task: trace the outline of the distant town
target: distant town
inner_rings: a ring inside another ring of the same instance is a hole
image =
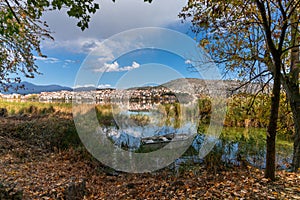
[[[227,97],[235,93],[255,93],[262,87],[258,84],[251,84],[247,87],[239,87],[240,83],[236,81],[223,81],[220,86],[220,81],[206,81],[198,79],[177,79],[164,84],[160,86],[150,87],[144,87],[125,89],[121,90],[112,88],[75,88],[75,89],[59,87],[56,91],[46,91],[48,87],[44,86],[44,91],[38,91],[33,88],[26,93],[0,93],[0,98],[10,100],[50,102],[58,101],[65,102],[69,102],[73,101],[78,102],[94,102],[98,103],[105,102],[110,102],[127,100],[131,102],[153,101],[154,102],[189,102],[194,98],[198,98],[204,95],[208,95],[212,94],[209,90],[213,91],[213,93],[217,95],[222,92],[225,92]],[[36,88],[40,88],[42,86],[36,86]]]
[[[73,91],[66,91],[66,90],[50,92],[41,92],[37,94],[19,94],[15,93],[11,94],[0,94],[0,98],[5,99],[30,101],[51,102],[55,101],[70,102],[73,100],[77,102],[83,101],[84,102],[95,102],[99,103],[104,102],[118,101],[122,100],[127,99],[132,102],[148,101],[169,102],[175,102],[177,101],[176,97],[175,92],[169,89],[160,87],[161,88],[155,88],[127,90],[118,90],[110,88],[103,89],[99,89],[87,91],[76,91],[76,89]],[[188,94],[182,93],[180,92],[176,95],[184,96],[188,96]]]

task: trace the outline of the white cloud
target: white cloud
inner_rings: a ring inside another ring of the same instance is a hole
[[[73,87],[73,89],[85,87],[97,87],[93,84],[86,84],[84,85],[77,85]]]
[[[78,61],[67,59],[63,61],[67,62],[65,63],[76,63]]]
[[[118,62],[113,62],[115,63],[109,64],[105,63],[103,68],[100,68],[99,71],[106,72],[110,72],[119,71],[119,66]]]
[[[185,64],[191,64],[192,62],[192,61],[188,59],[189,60],[185,60]]]
[[[71,64],[80,63],[80,60],[75,60],[65,59],[64,62],[65,63],[61,66],[64,68],[68,68]]]
[[[86,84],[82,85],[77,85],[72,88],[74,89],[79,88],[83,88],[92,87],[96,88],[96,86],[93,84]],[[98,88],[111,88],[113,87],[109,84],[99,84],[97,87]]]
[[[61,11],[46,12],[44,18],[48,23],[50,28],[54,33],[55,41],[47,41],[42,45],[47,48],[57,48],[62,47],[72,51],[87,53],[96,48],[102,40],[120,32],[134,28],[149,27],[164,27],[170,24],[174,24],[176,22],[180,24],[178,14],[186,4],[188,0],[179,1],[161,0],[153,1],[151,4],[142,2],[144,0],[127,0],[125,1],[119,0],[114,3],[110,0],[103,1],[97,0],[100,5],[100,9],[92,17],[88,29],[82,32],[76,25],[76,19],[68,17],[65,11],[61,10]]]
[[[104,66],[97,69],[94,69],[94,71],[99,72],[114,72],[129,71],[140,67],[140,64],[134,61],[133,62],[131,66],[126,66],[120,67],[118,62],[116,61],[110,64],[106,63],[104,63]]]
[[[102,84],[98,85],[98,88],[109,88],[113,87],[109,84]]]
[[[63,68],[67,68],[68,67],[72,64],[78,63],[81,61],[79,60],[75,60],[67,59],[63,60],[58,58],[50,57],[46,57],[34,56],[34,58],[35,60],[43,62],[47,64],[54,64],[61,63]]]
[[[133,62],[131,66],[127,66],[122,68],[121,67],[122,71],[127,71],[135,69],[140,67],[140,64],[136,62]]]
[[[88,53],[94,50],[98,47],[101,42],[100,40],[96,38],[86,37],[77,37],[79,38],[73,37],[75,38],[70,38],[66,40],[60,40],[58,37],[56,41],[51,41],[47,40],[43,42],[42,47],[45,48],[50,49],[63,48],[69,51],[77,53]]]
[[[55,63],[61,62],[61,60],[57,58],[51,57],[46,57],[34,56],[34,59],[45,62],[46,63],[54,64]]]

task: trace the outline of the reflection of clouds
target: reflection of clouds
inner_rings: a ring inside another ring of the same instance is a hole
[[[114,70],[117,66],[116,60],[122,56],[136,50],[148,48],[163,50],[179,56],[186,59],[187,56],[201,60],[205,51],[198,49],[196,42],[186,35],[167,29],[148,27],[126,31],[111,37],[99,45],[96,50],[91,52],[80,67],[76,80],[74,85],[81,84],[92,83],[96,84],[100,82],[103,74],[99,73],[95,73],[95,70],[105,66],[105,64],[114,64]],[[100,124],[94,111],[89,117],[77,115],[74,120],[78,133],[82,139],[84,145],[93,148],[104,147],[98,151],[93,149],[90,151],[97,159],[115,169],[128,172],[147,172],[159,169],[168,165],[185,152],[192,142],[193,137],[189,137],[189,139],[180,143],[172,143],[167,145],[161,149],[142,155],[138,153],[124,151],[120,148],[117,148],[103,136],[104,145],[99,146],[94,139],[86,136],[87,131],[95,128],[91,125]],[[180,116],[178,108],[174,111],[176,118],[172,116],[169,107],[161,118],[160,123],[156,125],[156,120],[148,126],[142,125],[139,131],[128,130],[129,133],[136,134],[142,134],[143,138],[149,134],[159,134],[158,127],[168,127],[171,131],[174,129],[176,133],[193,135],[197,134],[198,117],[199,117],[197,101],[194,101],[189,104],[195,110],[191,110],[180,108]],[[177,70],[162,64],[149,63],[138,69],[131,71],[117,81],[117,88],[129,88],[134,80],[134,85],[151,83],[158,82],[165,82],[179,77],[184,78]],[[117,131],[123,131],[137,127],[130,118],[121,116],[113,106],[113,124],[117,124]],[[213,122],[208,129],[209,135],[214,135],[221,132],[218,126],[222,126],[219,119],[212,113],[211,123]],[[200,150],[199,156],[202,158],[212,149],[214,143],[205,140],[204,144]],[[203,77],[213,77],[217,79],[220,77],[217,70],[209,70],[209,73],[203,73]],[[127,102],[130,98],[124,98],[120,103]],[[176,90],[176,85],[167,88]],[[147,72],[146,76],[141,77],[141,73]],[[82,122],[86,122],[86,126],[83,126]],[[184,122],[189,122],[185,127]],[[166,129],[161,131],[166,134]],[[130,137],[124,137],[127,141]],[[158,70],[154,73],[154,68]],[[154,128],[151,129],[151,124]],[[181,123],[174,123],[177,121]],[[185,82],[189,85],[188,81]]]
[[[144,127],[135,126],[119,129],[115,127],[101,127],[102,132],[108,137],[112,139],[115,145],[120,146],[126,146],[132,149],[136,149],[140,147],[142,140],[151,137],[164,139],[164,135],[165,136],[174,138],[169,139],[165,138],[165,141],[172,141],[172,139],[177,140],[186,140],[190,138],[188,137],[193,137],[196,133],[196,127],[189,123],[185,123],[183,127],[179,129],[174,128],[169,126],[160,126],[152,125]]]

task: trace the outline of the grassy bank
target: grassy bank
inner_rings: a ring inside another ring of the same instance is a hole
[[[49,114],[57,112],[66,113],[71,113],[72,111],[72,104],[70,103],[46,103],[30,101],[20,102],[22,101],[9,101],[0,99],[0,108],[5,108],[7,111],[7,115],[10,116],[28,114],[38,115],[42,115]]]

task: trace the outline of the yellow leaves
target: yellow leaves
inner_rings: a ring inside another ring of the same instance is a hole
[[[10,176],[15,176],[19,173],[15,170],[9,170],[11,171],[7,171],[6,174]]]
[[[202,39],[199,44],[203,47],[205,48],[209,43],[208,39]]]
[[[24,12],[23,13],[22,11],[21,16],[24,20],[27,16],[28,15]]]

